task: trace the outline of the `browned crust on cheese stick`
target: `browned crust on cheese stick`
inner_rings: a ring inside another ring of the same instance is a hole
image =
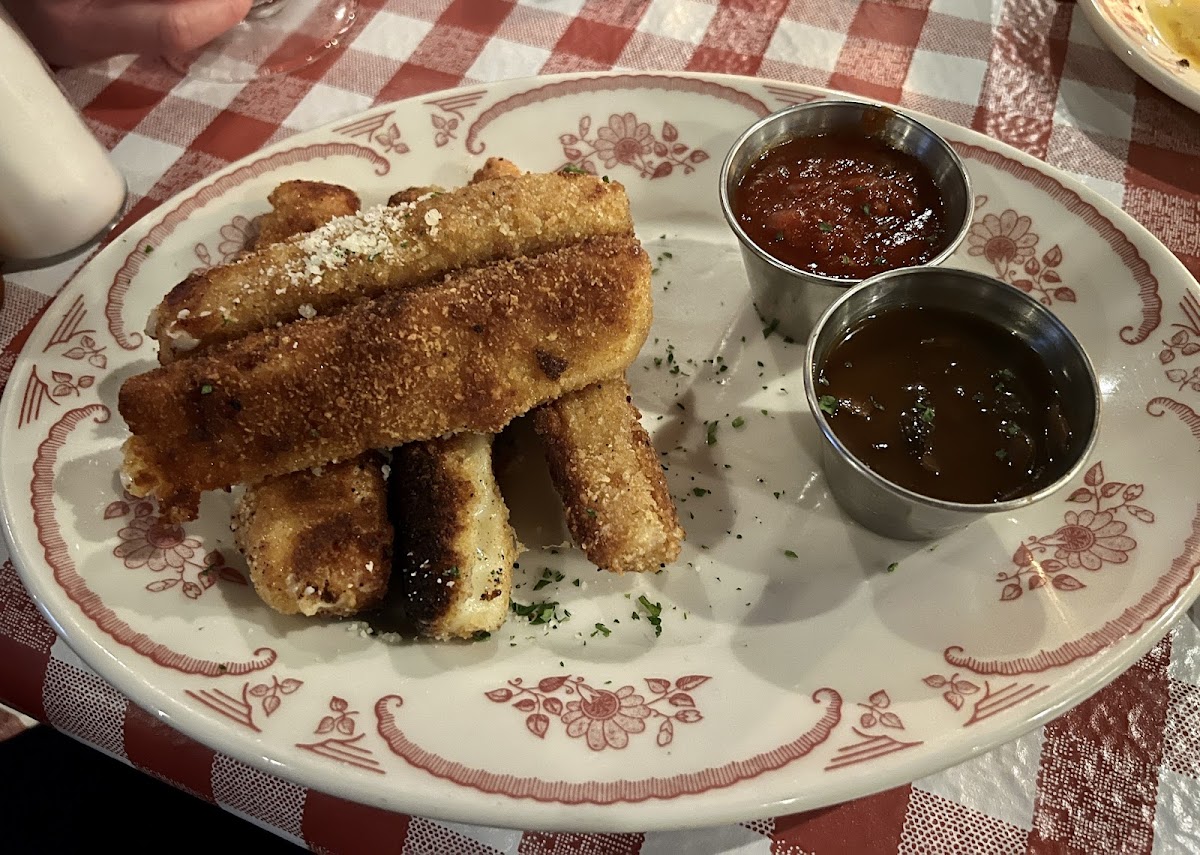
[[[313,231],[337,217],[352,215],[360,209],[359,196],[347,187],[309,180],[293,180],[279,184],[267,197],[273,208],[259,219],[259,233],[252,248],[258,248],[283,241],[296,235]]]
[[[412,205],[431,197],[436,194],[440,194],[445,192],[444,188],[434,185],[409,187],[394,193],[389,197],[387,202],[388,206],[397,206]]]
[[[472,185],[494,180],[522,176],[522,171],[511,161],[501,157],[489,157],[481,167],[477,169],[468,183]],[[388,206],[395,206],[420,202],[433,195],[446,194],[445,188],[435,185],[409,187],[392,194],[388,199]]]
[[[172,289],[151,315],[149,332],[159,343],[159,360],[165,364],[190,351],[199,351],[253,331],[332,311],[358,299],[425,282],[456,269],[544,252],[595,235],[631,235],[634,229],[624,188],[587,175],[533,174],[481,182],[398,207],[380,207],[335,220],[313,232],[261,249],[233,262],[191,276]]]
[[[284,614],[347,616],[377,605],[385,595],[391,570],[393,536],[388,516],[382,455],[371,453],[350,462],[308,470],[266,480],[247,490],[235,508],[234,522],[235,543],[247,558],[255,590],[270,607]]]
[[[236,543],[247,561],[253,586],[262,600],[278,612],[311,616],[349,616],[378,605],[386,592],[391,571],[392,527],[388,517],[383,455],[372,451],[346,461],[271,478],[247,487],[235,506],[232,523]],[[290,181],[279,185],[268,197],[274,209],[260,219],[259,246],[320,227],[332,218],[355,212],[360,198],[348,188],[312,181]]]
[[[335,314],[264,331],[125,380],[118,406],[133,435],[126,443],[123,470],[132,493],[155,496],[175,521],[193,517],[200,492],[349,458],[364,451],[464,431],[496,433],[518,414],[625,369],[643,344],[651,321],[650,262],[635,237],[592,239],[530,259],[502,262],[449,276],[436,287],[392,291]]]
[[[483,165],[473,175],[470,181],[471,184],[477,184],[486,181],[520,176],[523,172],[512,161],[502,157],[493,156],[488,158]]]
[[[563,502],[568,528],[574,540],[596,566],[617,572],[654,572],[673,562],[680,553],[684,533],[658,457],[634,405],[627,380],[622,375],[568,394],[533,411],[533,426],[543,444],[551,477]]]
[[[406,445],[394,450],[389,503],[396,532],[395,567],[387,603],[398,611],[405,630],[436,639],[469,638],[477,633],[496,631],[505,621],[509,607],[513,566],[520,548],[493,473],[491,455],[492,437],[478,434],[461,434],[451,437]]]

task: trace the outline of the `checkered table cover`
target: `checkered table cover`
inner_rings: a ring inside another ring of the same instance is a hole
[[[840,89],[925,112],[989,134],[1072,174],[1138,219],[1200,276],[1200,118],[1139,79],[1104,47],[1073,3],[1050,0],[629,0],[623,3],[594,0],[363,0],[347,48],[300,72],[238,87],[182,78],[156,58],[126,58],[57,73],[61,84],[128,179],[132,195],[127,225],[208,174],[276,140],[377,104],[448,87],[549,73],[609,69],[676,69],[756,75]],[[771,853],[1200,852],[1200,631],[1185,618],[1137,664],[1096,696],[1050,724],[972,761],[895,789],[828,809],[696,832],[629,834],[544,834],[448,824],[364,807],[280,780],[196,743],[161,724],[91,672],[54,633],[34,607],[4,549],[0,562],[0,700],[149,773],[320,852],[491,853]],[[0,321],[0,383],[5,382],[32,323],[84,258],[10,277]],[[0,737],[22,725],[0,707]]]

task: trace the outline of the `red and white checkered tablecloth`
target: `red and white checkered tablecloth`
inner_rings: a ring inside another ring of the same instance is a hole
[[[348,48],[301,72],[237,87],[182,78],[156,58],[123,58],[57,75],[129,181],[132,197],[127,225],[187,186],[270,142],[387,101],[458,85],[558,72],[607,69],[679,69],[746,74],[827,86],[934,114],[1004,141],[1071,173],[1136,217],[1200,276],[1200,118],[1136,77],[1100,41],[1073,3],[1048,0],[627,0],[364,0]],[[883,793],[821,811],[699,832],[605,835],[542,834],[463,826],[380,812],[270,777],[173,732],[92,674],[55,635],[31,602],[4,551],[0,562],[0,700],[197,796],[245,816],[317,851],[587,853],[724,852],[1200,852],[1200,631],[1186,619],[1113,685],[1049,725],[965,764]],[[0,320],[0,384],[6,380],[31,323],[84,258],[10,277]],[[0,707],[0,738],[21,725]]]

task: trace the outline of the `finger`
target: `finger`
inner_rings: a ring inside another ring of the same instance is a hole
[[[157,36],[159,41],[159,52],[167,54],[188,52],[210,42],[244,19],[250,9],[252,0],[168,0],[166,12],[161,19]]]
[[[49,63],[56,65],[78,65],[122,54],[158,55],[191,51],[212,40],[242,20],[249,10],[252,0],[134,0],[110,2],[68,3],[60,1],[56,3],[45,2],[42,15],[37,13],[38,3],[29,4],[30,20],[20,22],[31,40]]]

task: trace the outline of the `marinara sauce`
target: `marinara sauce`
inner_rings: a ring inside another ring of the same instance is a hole
[[[906,306],[883,311],[854,325],[834,344],[821,366],[817,381],[819,404],[835,434],[855,457],[888,480],[927,497],[976,504],[999,502],[1025,495],[1053,482],[1070,447],[1072,431],[1063,414],[1060,393],[1040,356],[1012,331],[964,312],[939,308]]]
[[[929,172],[913,157],[858,129],[821,135],[797,137],[769,148],[748,166],[736,186],[732,206],[738,222],[749,238],[770,255],[801,270],[841,278],[864,278],[886,270],[929,262],[947,245],[944,203]]]

